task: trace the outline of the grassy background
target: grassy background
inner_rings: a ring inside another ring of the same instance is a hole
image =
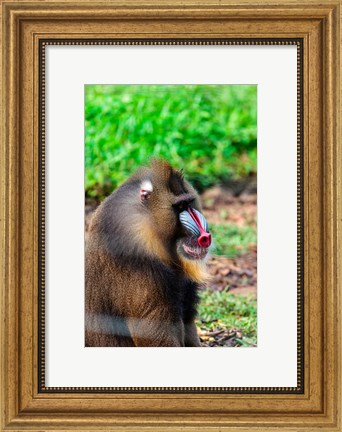
[[[115,85],[86,85],[85,90],[85,162],[86,170],[85,187],[87,196],[100,197],[105,196],[126,179],[139,166],[147,163],[151,156],[164,158],[177,168],[185,168],[187,179],[200,191],[209,186],[234,178],[239,178],[256,172],[256,105],[257,90],[255,85]]]
[[[212,331],[218,328],[222,329],[226,328],[229,329],[236,328],[241,329],[242,337],[237,342],[237,346],[245,346],[256,345],[257,339],[257,299],[251,296],[239,295],[232,294],[228,291],[218,291],[204,290],[200,292],[200,300],[198,310],[198,318],[196,322],[197,327],[204,328],[208,331]]]
[[[211,224],[210,229],[214,240],[213,253],[217,255],[224,255],[231,258],[238,256],[248,251],[251,244],[256,244],[256,231],[255,226],[240,226],[227,223],[225,224]]]
[[[201,192],[207,188],[234,179],[241,179],[256,173],[257,105],[257,87],[252,85],[86,85],[85,91],[85,196],[99,201],[109,194],[135,171],[137,167],[147,163],[152,156],[166,159],[176,168],[183,168],[186,178]],[[218,292],[209,289],[201,292],[198,324],[210,331],[216,326],[242,329],[243,336],[240,345],[256,344],[256,299],[233,294],[229,291]],[[256,243],[256,227],[251,225],[241,226],[226,223],[211,225],[215,246],[214,253],[233,258],[248,251],[249,245]]]

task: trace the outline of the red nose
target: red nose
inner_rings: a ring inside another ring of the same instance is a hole
[[[211,245],[211,235],[212,234],[204,232],[206,233],[202,233],[198,240],[197,240],[200,247],[207,248]]]

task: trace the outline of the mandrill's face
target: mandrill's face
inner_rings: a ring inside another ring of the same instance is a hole
[[[211,236],[207,222],[203,215],[197,210],[187,205],[186,209],[179,214],[179,218],[185,235],[178,240],[177,247],[178,253],[188,259],[203,259],[207,255],[211,242]]]
[[[207,222],[200,210],[200,205],[197,193],[192,187],[183,177],[181,173],[173,169],[166,163],[162,164],[156,163],[152,172],[152,176],[141,183],[140,195],[142,203],[148,211],[152,214],[154,229],[158,232],[158,236],[166,243],[175,249],[175,251],[181,258],[194,261],[199,260],[203,260],[207,255],[211,242],[211,236]]]

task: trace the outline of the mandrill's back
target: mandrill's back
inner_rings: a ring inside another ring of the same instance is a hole
[[[127,286],[129,280],[125,275],[125,271],[120,268],[111,257],[96,246],[96,241],[90,238],[86,249],[85,264],[85,347],[96,347],[135,346],[126,325],[120,318],[119,309],[120,303],[126,303],[119,286]]]

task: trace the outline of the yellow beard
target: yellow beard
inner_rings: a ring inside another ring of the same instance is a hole
[[[201,261],[196,261],[188,260],[184,258],[180,258],[181,265],[186,276],[190,278],[192,280],[196,282],[201,283],[208,281],[210,277],[206,270],[206,266],[205,262]]]

